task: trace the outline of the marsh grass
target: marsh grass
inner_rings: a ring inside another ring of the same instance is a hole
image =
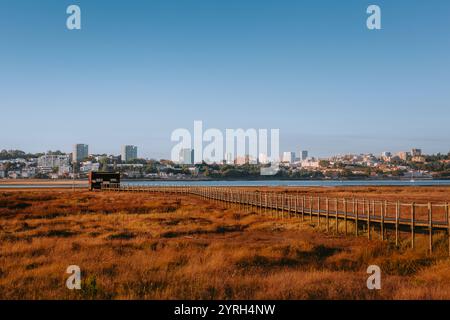
[[[392,241],[367,240],[364,235],[358,237],[327,233],[315,223],[294,218],[284,220],[211,203],[191,196],[166,196],[161,194],[91,193],[82,191],[41,190],[37,191],[6,191],[0,193],[0,243],[0,299],[7,299],[435,299],[450,299],[450,262],[446,257],[448,242],[445,234],[434,234],[435,252],[428,254],[426,237],[418,236],[416,250],[409,249],[408,235],[404,235],[400,247],[396,248]],[[65,288],[66,268],[72,264],[79,265],[82,271],[82,290],[72,291]],[[382,291],[369,291],[366,286],[366,268],[373,263],[382,268]]]

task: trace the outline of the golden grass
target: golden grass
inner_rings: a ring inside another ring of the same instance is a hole
[[[77,179],[78,180],[68,179],[0,179],[0,185],[55,185],[73,185],[71,184],[80,185],[87,185],[88,181],[87,180],[83,180]]]
[[[309,196],[316,196],[336,198],[355,198],[360,199],[383,200],[393,201],[400,200],[404,202],[422,202],[420,203],[432,202],[439,203],[450,202],[450,186],[342,186],[338,187],[262,187],[256,188],[252,187],[244,189],[294,194],[296,193],[305,194]]]
[[[435,239],[436,250],[432,256],[427,253],[427,238],[418,238],[416,251],[408,250],[406,238],[400,249],[393,248],[392,243],[327,233],[307,221],[302,223],[299,219],[278,219],[223,206],[191,196],[132,193],[95,193],[84,191],[54,190],[22,191],[0,191],[0,299],[416,299],[450,299],[450,261],[445,257],[447,248],[446,237],[436,234]],[[67,266],[79,265],[82,271],[82,290],[68,290],[65,286]],[[368,290],[366,269],[371,264],[378,264],[382,270],[382,290]]]

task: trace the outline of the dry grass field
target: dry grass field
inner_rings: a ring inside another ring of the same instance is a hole
[[[327,233],[308,221],[302,222],[298,219],[279,219],[220,205],[191,196],[134,193],[98,193],[55,189],[51,190],[0,190],[0,299],[450,299],[450,261],[447,257],[447,238],[439,234],[435,236],[436,248],[432,256],[427,253],[426,238],[418,238],[416,251],[408,249],[407,234],[401,248],[395,248],[391,242]],[[405,199],[443,201],[449,200],[450,188],[311,188],[298,190],[341,197],[346,196]],[[82,290],[68,290],[64,284],[68,276],[65,272],[68,265],[79,265],[82,272]],[[366,268],[372,264],[380,265],[382,272],[382,290],[368,290]]]
[[[258,189],[262,191],[266,191],[292,194],[299,193],[303,195],[336,198],[355,198],[360,199],[383,200],[393,201],[400,200],[404,202],[412,202],[412,201],[425,203],[429,201],[439,203],[450,202],[450,186],[364,186],[343,186],[341,187],[263,187]],[[253,190],[256,188],[244,188]]]

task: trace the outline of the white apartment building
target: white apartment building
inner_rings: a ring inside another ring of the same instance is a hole
[[[316,169],[320,167],[319,162],[318,160],[312,159],[308,159],[301,162],[301,167],[307,169]]]
[[[30,168],[23,168],[21,174],[22,178],[33,178],[36,174],[36,168],[32,167],[28,167]]]
[[[87,172],[94,171],[98,171],[100,167],[100,163],[93,163],[90,161],[85,161],[87,162],[83,162],[81,167],[80,168],[80,172]]]
[[[270,162],[268,157],[267,154],[263,153],[261,153],[260,152],[259,157],[258,159],[259,163],[264,164],[268,164]]]
[[[283,162],[291,164],[295,162],[295,152],[285,152],[283,153],[282,162]]]
[[[44,155],[40,157],[39,156],[37,165],[40,171],[43,172],[52,172],[53,168],[59,168],[70,165],[70,160],[68,155]]]

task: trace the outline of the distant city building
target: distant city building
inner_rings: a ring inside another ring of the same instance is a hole
[[[12,179],[16,179],[20,177],[20,171],[16,170],[18,171],[8,171],[8,177]]]
[[[82,161],[86,158],[88,157],[88,145],[86,144],[75,144],[73,147],[73,154],[72,161],[78,163]]]
[[[36,168],[26,168],[22,169],[22,178],[33,178],[36,174]]]
[[[236,165],[242,165],[249,164],[250,162],[250,156],[248,155],[244,155],[246,156],[238,156],[235,161]]]
[[[251,155],[246,155],[246,163],[249,164],[257,164],[258,162],[258,158]]]
[[[308,151],[306,150],[302,150],[301,153],[301,159],[299,160],[307,160],[308,156]]]
[[[69,156],[67,155],[44,155],[38,158],[38,160],[37,165],[40,171],[44,173],[48,173],[53,171],[54,168],[58,168],[58,169],[62,168],[69,167],[70,161]]]
[[[85,172],[95,171],[99,171],[100,165],[100,163],[94,163],[90,161],[86,161],[81,163],[80,172],[87,173]]]
[[[115,156],[117,155],[108,155],[107,158],[109,162],[115,163],[119,163],[121,160],[121,155]]]
[[[384,161],[389,162],[394,159],[394,158],[391,152],[387,151],[385,151],[381,153],[381,159]]]
[[[69,165],[63,165],[59,167],[58,168],[58,175],[62,176],[67,175],[69,175],[71,171],[71,166]]]
[[[289,163],[293,163],[295,160],[295,152],[285,152],[283,153],[282,162]]]
[[[180,164],[189,165],[193,165],[194,163],[194,150],[192,149],[186,148],[180,150],[179,161]]]
[[[138,164],[124,164],[108,165],[108,166],[120,168],[141,168],[145,166],[141,163],[136,163]]]
[[[260,153],[259,155],[258,162],[262,164],[268,164],[269,162],[269,160],[267,154],[263,153]]]
[[[301,167],[305,169],[318,169],[320,166],[320,161],[313,158],[311,159],[303,160],[301,163]]]
[[[126,162],[124,163],[131,161],[135,159],[137,159],[137,146],[129,145],[123,145],[122,148],[121,152],[122,162]]]
[[[97,155],[93,156],[94,159],[99,162],[104,161],[108,161],[108,156],[106,155]]]
[[[414,162],[418,163],[422,163],[426,162],[426,160],[424,156],[413,156],[411,160]]]
[[[412,158],[413,157],[420,157],[422,155],[422,151],[421,149],[413,148],[411,151]]]
[[[407,152],[402,151],[404,152],[399,152],[397,155],[400,159],[405,161],[408,160],[409,156],[410,158],[410,154],[411,153]]]
[[[233,154],[231,153],[227,153],[226,156],[225,160],[226,164],[230,164],[230,165],[234,164]]]

